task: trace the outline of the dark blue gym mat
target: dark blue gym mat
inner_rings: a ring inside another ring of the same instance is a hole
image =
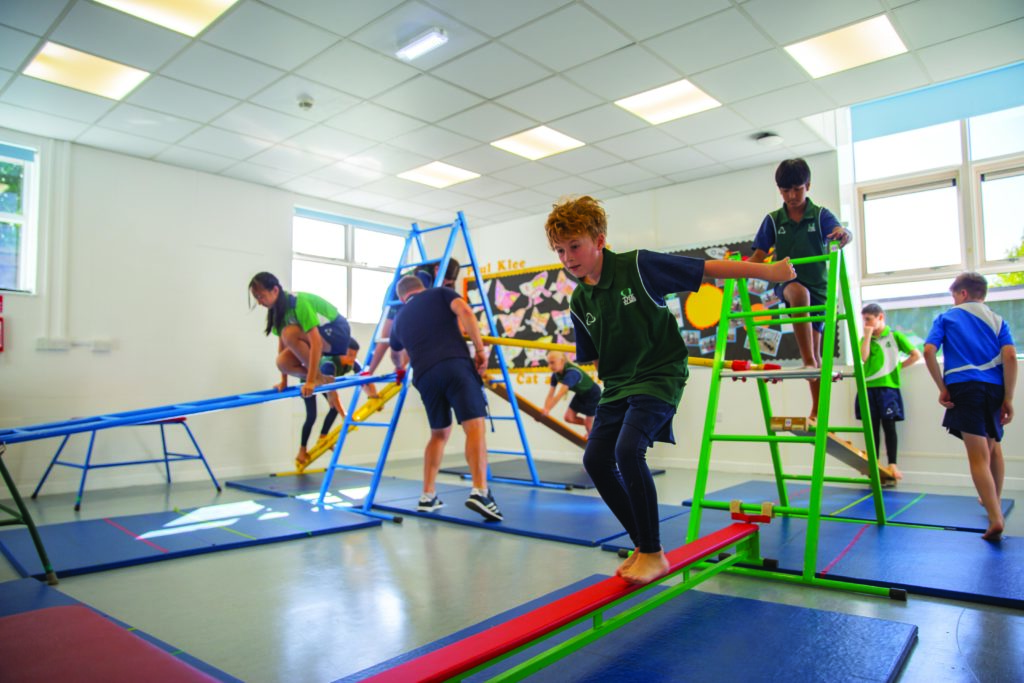
[[[512,485],[493,484],[490,488],[504,516],[503,522],[488,522],[478,513],[466,508],[464,503],[471,490],[465,487],[438,494],[446,506],[435,512],[420,512],[416,510],[419,493],[408,498],[375,503],[374,507],[385,511],[462,524],[515,534],[588,546],[596,546],[623,533],[622,526],[599,497]],[[686,513],[681,506],[661,505],[660,510],[662,520]]]
[[[654,681],[713,680],[727,682],[812,680],[818,682],[895,681],[918,634],[915,625],[693,591],[683,594],[616,631],[531,676],[528,680],[552,682],[633,680]],[[501,623],[604,578],[593,576],[420,648],[336,682],[356,681]],[[466,680],[485,680],[523,661],[541,649],[528,649]],[[564,641],[583,630],[577,625],[544,642],[545,647]]]
[[[918,493],[886,488],[882,490],[887,521],[956,530],[984,532],[988,527],[987,516],[975,497]],[[821,513],[845,519],[875,521],[874,504],[870,489],[823,486]],[[750,481],[707,494],[706,498],[714,500],[727,500],[739,499],[747,503],[766,501],[778,502],[775,482],[761,481]],[[788,483],[787,489],[792,506],[808,506],[811,487],[807,484]],[[1009,514],[1015,504],[1013,499],[1002,499],[1003,515]],[[687,499],[683,505],[691,505],[691,499]]]
[[[264,495],[296,497],[319,493],[324,477],[324,472],[314,472],[295,475],[273,475],[235,480],[225,482],[226,486]],[[372,477],[370,473],[345,470],[337,470],[332,477],[331,486],[332,493],[339,495],[347,502],[357,505],[361,504],[368,492]],[[381,478],[375,497],[375,502],[406,498],[414,495],[419,496],[422,490],[422,482],[385,476]],[[436,488],[437,492],[441,493],[462,488],[457,484],[451,485],[438,482]]]
[[[595,488],[593,481],[586,472],[581,463],[567,463],[533,460],[539,480],[543,483],[563,486],[569,489],[590,489]],[[520,458],[490,463],[490,473],[492,478],[508,479],[514,481],[533,482],[525,458]],[[467,479],[470,475],[468,466],[464,466],[442,468],[440,472],[457,475]],[[665,470],[651,468],[651,475],[664,474]]]
[[[28,578],[0,583],[0,617],[9,616],[51,607],[70,606],[80,605],[89,607],[60,591],[36,580]],[[148,634],[97,610],[93,610],[118,625],[130,630],[135,635],[217,680],[233,683],[242,683],[240,680]]]
[[[314,510],[310,503],[290,498],[270,498],[208,506],[189,510],[173,511],[45,525],[38,528],[52,564],[58,575],[63,577],[208,552],[378,526],[382,521],[339,509]],[[42,577],[43,572],[27,529],[0,531],[0,550],[22,576]]]

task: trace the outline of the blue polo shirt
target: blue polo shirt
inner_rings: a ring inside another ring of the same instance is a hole
[[[1014,346],[1014,340],[1006,322],[982,302],[969,301],[942,313],[936,317],[925,343],[943,349],[944,359],[944,380],[947,385],[971,381],[978,381],[998,385],[1004,385],[1001,351],[1004,346]]]
[[[395,319],[390,335],[390,347],[396,351],[407,350],[415,376],[421,377],[437,363],[452,358],[471,358],[464,338],[461,333],[457,317],[451,308],[452,301],[460,297],[454,290],[444,287],[439,287],[421,291],[413,295],[402,307]]]

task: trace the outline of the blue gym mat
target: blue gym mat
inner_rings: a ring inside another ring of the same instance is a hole
[[[299,497],[319,493],[324,477],[324,471],[294,475],[273,475],[235,480],[225,482],[226,486],[264,495]],[[332,477],[331,492],[339,496],[345,501],[355,505],[360,505],[367,494],[372,478],[372,474],[355,471],[337,470]],[[375,497],[375,502],[406,498],[412,496],[419,496],[422,490],[422,482],[383,476],[380,481]],[[457,484],[451,485],[438,482],[436,488],[437,492],[442,493],[462,488]]]
[[[51,607],[70,606],[80,605],[89,607],[60,591],[34,579],[28,578],[0,583],[0,617],[9,616]],[[118,625],[131,630],[133,634],[160,649],[173,655],[182,661],[218,680],[230,683],[242,683],[242,681],[148,634],[97,610],[92,610]]]
[[[200,508],[44,525],[38,529],[54,569],[60,577],[69,576],[214,551],[352,530],[381,525],[381,521],[340,509],[314,510],[310,503],[290,498],[271,498],[207,506]],[[43,571],[27,529],[15,529],[0,532],[0,550],[22,576],[43,577]]]
[[[915,625],[693,591],[681,595],[616,631],[529,677],[530,681],[594,681],[631,680],[654,681],[710,680],[729,682],[812,680],[817,682],[894,681],[902,668],[918,635]],[[605,578],[592,576],[430,644],[335,682],[354,682],[481,631]],[[540,651],[533,647],[465,680],[478,681],[497,675]],[[544,648],[565,641],[583,629],[577,625],[545,641]]]
[[[465,507],[464,503],[470,492],[470,488],[462,487],[439,494],[446,506],[435,512],[420,512],[416,510],[419,494],[407,498],[376,503],[373,507],[386,511],[478,527],[514,534],[587,546],[596,546],[623,533],[622,526],[599,497],[512,485],[493,484],[490,488],[504,516],[503,522],[486,522],[480,514]],[[659,511],[663,520],[686,513],[681,506],[661,505]]]
[[[533,460],[539,480],[543,483],[563,486],[568,489],[594,489],[595,485],[580,462],[570,463]],[[533,482],[525,458],[520,457],[514,459],[490,463],[490,477],[526,482]],[[469,467],[463,466],[442,468],[440,472],[458,475],[469,479]],[[651,475],[665,474],[665,469],[651,468]]]
[[[978,532],[873,525],[850,522],[825,521],[820,526],[818,556],[818,573],[832,579],[903,588],[911,593],[1007,607],[1024,608],[1024,538],[1007,537],[999,544],[984,542]],[[798,518],[778,518],[761,527],[760,545],[762,557],[778,560],[780,572],[802,574],[807,526],[806,520]],[[689,522],[689,513],[662,522],[661,533],[665,547],[676,547],[684,543]],[[729,525],[731,519],[727,511],[704,510],[700,532],[702,536]],[[601,548],[610,551],[633,550],[628,538],[623,535],[605,542]]]
[[[887,521],[956,530],[984,532],[988,527],[987,515],[975,497],[918,493],[886,488],[882,492]],[[845,519],[871,521],[875,520],[874,503],[870,489],[823,486],[821,513]],[[778,502],[775,482],[751,481],[706,494],[706,498],[714,500],[742,500],[748,503],[767,501]],[[810,485],[790,483],[787,488],[792,506],[805,506],[809,504]],[[1003,514],[1007,516],[1014,506],[1014,499],[1002,499]],[[683,505],[691,505],[691,500],[687,499]]]

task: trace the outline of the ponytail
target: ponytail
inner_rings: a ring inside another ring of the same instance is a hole
[[[281,329],[288,307],[289,296],[276,276],[268,272],[259,272],[251,279],[248,286],[249,294],[256,287],[269,292],[277,286],[279,294],[274,304],[268,308],[265,335],[269,336],[275,328]]]

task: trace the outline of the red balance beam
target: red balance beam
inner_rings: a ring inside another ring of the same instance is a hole
[[[542,606],[530,612],[404,663],[364,680],[379,683],[423,683],[444,681],[495,659],[588,615],[641,588],[615,576]],[[671,551],[666,554],[670,567],[670,574],[696,563],[756,533],[759,527],[749,523],[734,523],[729,526]]]

